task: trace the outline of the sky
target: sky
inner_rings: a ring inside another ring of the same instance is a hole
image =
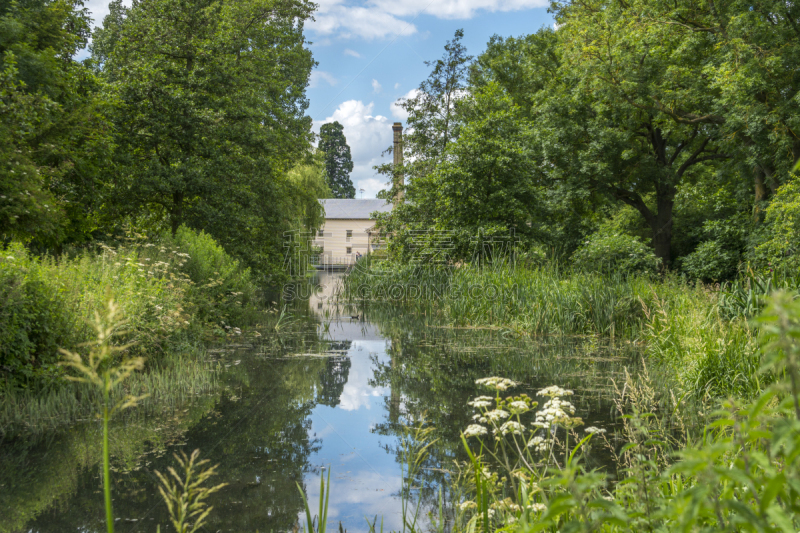
[[[405,122],[406,117],[395,103],[418,87],[431,71],[423,62],[442,57],[445,43],[452,38],[457,29],[464,29],[463,43],[471,56],[480,55],[492,35],[521,36],[553,24],[552,16],[547,13],[547,0],[318,0],[318,9],[313,20],[306,23],[306,34],[318,66],[313,70],[307,92],[310,102],[308,114],[313,120],[316,134],[322,124],[337,121],[341,123],[353,157],[354,169],[351,175],[358,198],[374,198],[377,192],[386,187],[383,177],[377,176],[372,167],[388,161],[380,155],[392,142],[392,122]],[[108,0],[85,0],[86,7],[91,11],[96,25],[100,25],[108,10]]]

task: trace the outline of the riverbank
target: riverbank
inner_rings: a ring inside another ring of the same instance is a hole
[[[660,278],[644,275],[614,276],[563,269],[557,266],[478,268],[471,266],[446,269],[433,269],[379,262],[365,262],[346,279],[344,294],[348,299],[374,301],[404,306],[416,314],[436,316],[455,327],[499,327],[524,336],[587,335],[627,340],[642,345],[648,363],[658,367],[669,380],[668,387],[680,395],[689,394],[695,398],[752,397],[763,389],[765,376],[758,375],[759,361],[756,331],[749,321],[759,307],[752,290],[741,304],[728,293],[720,293],[719,289],[701,284],[690,284],[675,276]]]
[[[94,339],[94,333],[89,324],[96,311],[110,298],[118,303],[126,319],[125,333],[119,337],[119,343],[130,344],[129,354],[146,358],[145,369],[130,380],[119,394],[150,394],[152,402],[199,393],[210,388],[214,379],[205,360],[205,341],[217,337],[241,335],[241,328],[260,317],[260,304],[256,287],[249,270],[230,257],[211,237],[182,227],[175,235],[163,235],[153,239],[134,238],[56,257],[35,257],[21,243],[12,243],[0,253],[0,290],[4,304],[0,312],[0,435],[17,430],[45,429],[68,424],[86,417],[93,408],[93,397],[82,385],[66,382],[67,371],[60,363],[60,349],[75,350]]]

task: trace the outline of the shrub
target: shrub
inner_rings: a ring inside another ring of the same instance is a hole
[[[74,344],[79,335],[70,325],[63,300],[59,298],[56,288],[47,282],[47,277],[29,256],[22,244],[12,243],[0,256],[0,329],[0,368],[8,374],[12,374],[24,382],[54,370],[59,358],[57,352],[58,343]]]
[[[85,251],[74,257],[34,257],[22,244],[13,243],[0,253],[0,377],[4,375],[6,384],[15,387],[41,387],[64,373],[57,365],[59,347],[71,350],[91,338],[89,323],[95,313],[110,297],[118,302],[128,321],[126,341],[136,342],[134,350],[156,363],[164,353],[174,349],[195,334],[188,332],[191,325],[237,321],[254,299],[255,290],[249,271],[228,255],[209,235],[181,228],[176,235],[162,238],[159,244],[148,242],[116,248],[102,245],[96,253]]]
[[[573,261],[576,266],[585,270],[606,273],[626,274],[655,272],[658,268],[658,262],[653,251],[636,237],[620,233],[606,233],[601,231],[591,235],[588,239],[573,255]]]
[[[194,308],[194,313],[200,321],[216,323],[235,321],[241,314],[242,309],[254,300],[256,291],[249,268],[242,266],[239,261],[233,258],[209,235],[201,231],[197,233],[182,225],[174,236],[168,235],[163,236],[159,247],[149,246],[149,252],[153,260],[176,261],[178,269],[187,276],[190,282],[187,286],[188,297]]]
[[[800,178],[795,177],[780,188],[766,211],[765,223],[761,232],[763,238],[756,244],[752,253],[753,262],[761,271],[781,270],[790,275],[800,274]]]
[[[702,280],[707,282],[724,280],[732,277],[736,274],[740,258],[739,250],[733,250],[725,246],[717,240],[703,242],[690,254],[683,258],[682,265],[685,272],[693,278]]]

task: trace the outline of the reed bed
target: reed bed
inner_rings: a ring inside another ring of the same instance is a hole
[[[692,285],[675,276],[617,276],[565,269],[555,265],[511,268],[507,265],[483,268],[467,265],[459,267],[435,268],[377,263],[353,271],[345,280],[345,297],[403,306],[413,313],[434,317],[453,327],[500,327],[524,336],[595,336],[624,339],[642,346],[648,359],[657,365],[673,390],[700,398],[733,396],[752,397],[765,386],[757,371],[759,365],[756,334],[745,315],[731,317],[730,311],[719,307],[719,291],[700,284]]]

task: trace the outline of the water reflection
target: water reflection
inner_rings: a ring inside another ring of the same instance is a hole
[[[155,470],[166,471],[176,450],[200,449],[203,457],[219,465],[217,481],[230,483],[209,502],[215,507],[206,530],[243,532],[290,531],[297,525],[303,506],[296,484],[300,484],[316,506],[320,474],[332,467],[329,527],[337,527],[340,520],[350,533],[367,531],[365,517],[383,516],[385,530],[401,529],[399,447],[405,421],[429,420],[440,439],[424,466],[421,484],[427,507],[433,510],[436,491],[446,480],[454,462],[466,459],[458,433],[469,423],[473,411],[465,403],[477,393],[473,380],[490,375],[506,376],[525,384],[517,391],[533,395],[537,389],[554,383],[575,389],[574,403],[587,424],[612,427],[609,377],[618,375],[624,366],[635,364],[637,352],[629,345],[600,344],[596,339],[543,338],[536,341],[515,339],[501,331],[448,329],[429,315],[416,316],[383,306],[338,307],[332,297],[336,278],[323,278],[324,291],[308,291],[312,296],[281,331],[261,331],[261,336],[226,344],[209,353],[220,365],[219,391],[155,415],[118,420],[112,429],[117,530],[121,532],[154,532],[156,524],[167,525],[168,518],[156,490]],[[23,438],[0,443],[0,508],[12,511],[0,513],[0,532],[102,531],[103,523],[97,424],[85,424],[35,440]],[[600,454],[591,457],[592,466],[608,466],[608,458]]]

